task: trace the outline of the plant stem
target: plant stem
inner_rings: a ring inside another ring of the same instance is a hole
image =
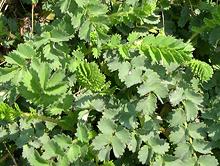
[[[14,163],[15,166],[19,166],[18,165],[14,157],[11,153],[9,149],[7,147],[5,143],[3,143],[8,153],[12,159]]]
[[[35,4],[32,4],[32,20],[31,33],[33,36],[34,28],[34,12]]]
[[[190,42],[201,33],[197,32],[196,33],[195,32],[187,42],[188,44]]]

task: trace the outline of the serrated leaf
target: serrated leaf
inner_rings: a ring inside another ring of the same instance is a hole
[[[114,154],[116,158],[118,158],[124,153],[125,145],[122,141],[123,140],[120,140],[117,136],[113,136],[111,140],[111,142],[113,149]]]
[[[197,116],[198,112],[198,108],[197,105],[192,102],[188,100],[187,100],[183,102],[185,109],[186,113],[187,121],[194,120]]]
[[[100,135],[96,136],[92,143],[92,145],[93,145],[95,150],[100,150],[104,148],[104,146],[105,146],[111,143],[111,141],[108,133],[107,135],[104,134],[98,134]]]
[[[25,158],[27,158],[28,162],[33,166],[39,165],[40,166],[48,166],[48,162],[41,157],[40,157],[39,153],[35,150],[33,150],[35,149],[27,146],[29,145],[24,145],[23,148],[22,156]]]
[[[188,126],[188,132],[191,137],[195,139],[204,139],[206,136],[205,127],[207,126],[203,123],[189,123]]]
[[[79,141],[84,142],[88,142],[89,141],[88,136],[88,130],[85,125],[84,127],[82,124],[78,124],[77,126],[77,130],[76,135]]]
[[[98,122],[98,127],[99,129],[102,133],[111,135],[114,131],[116,129],[116,125],[115,124],[112,120],[103,118]]]
[[[189,158],[192,154],[192,152],[191,145],[189,143],[185,142],[186,143],[182,143],[178,144],[176,148],[174,153],[176,157],[180,158],[181,160],[185,158]]]
[[[142,82],[142,77],[141,79],[142,74],[142,70],[140,69],[134,69],[130,71],[129,72],[126,78],[125,79],[125,84],[127,87],[128,88],[132,86]]]
[[[210,146],[209,142],[202,140],[194,139],[192,145],[195,151],[199,152],[203,154],[206,154],[211,153],[211,144]]]
[[[58,71],[54,72],[52,76],[51,76],[47,82],[46,87],[47,88],[55,87],[56,86],[60,84],[60,82],[62,82],[65,77],[65,73],[64,72],[60,70],[61,71]]]
[[[185,141],[186,133],[184,132],[186,132],[184,128],[183,127],[179,127],[174,129],[173,129],[170,134],[169,137],[171,142],[174,142],[172,143],[177,144],[181,142]]]
[[[68,150],[67,149],[66,155],[67,157],[70,162],[76,161],[80,156],[81,155],[80,146],[79,146],[75,144],[73,144],[73,146],[72,144]]]
[[[141,46],[141,50],[145,53],[145,55],[150,57],[154,63],[155,62],[165,64],[170,64],[171,62],[180,63],[190,60],[192,58],[192,54],[193,48],[190,43],[186,43],[182,42],[182,40],[175,39],[174,37],[169,36],[165,36],[159,35],[155,37],[152,35],[148,35],[150,36],[145,37],[143,41]]]
[[[213,71],[212,66],[211,66],[208,64],[202,61],[194,59],[192,59],[192,60],[188,62],[188,64],[192,71],[194,75],[198,76],[201,79],[199,80],[206,81],[210,80],[210,79],[212,76],[214,72]]]
[[[23,58],[29,59],[36,56],[37,53],[36,52],[32,46],[27,43],[23,43],[25,44],[19,44],[16,51],[14,52],[18,54]]]
[[[94,3],[96,4],[91,4],[87,5],[88,14],[93,17],[106,14],[108,12],[108,8],[105,4],[99,3]],[[80,0],[76,0],[78,1]]]
[[[127,103],[124,107],[123,105],[124,108],[122,112],[121,110],[121,112],[118,118],[119,118],[120,123],[124,126],[128,128],[129,129],[138,127],[137,126],[137,117],[135,107],[133,104],[128,103],[128,105]]]
[[[123,59],[129,59],[130,55],[128,46],[124,45],[119,45],[119,49],[118,50],[120,54]]]
[[[65,13],[66,12],[67,12],[72,9],[74,8],[75,4],[75,0],[59,0],[59,2],[58,3],[61,10],[61,12]]]
[[[184,91],[184,97],[185,99],[190,101],[194,103],[199,106],[203,101],[203,98],[201,94],[196,93],[192,90],[191,90],[188,89]]]
[[[169,122],[171,126],[176,126],[184,124],[186,121],[186,115],[183,109],[180,108],[178,109],[173,110],[172,115],[171,113],[171,117],[169,121]]]
[[[70,137],[63,134],[57,134],[59,135],[55,135],[53,139],[53,141],[57,143],[59,146],[60,147],[63,149],[65,149],[71,145],[72,143],[72,139]]]
[[[105,147],[99,151],[98,156],[99,160],[102,161],[108,161],[110,159],[110,155],[111,147],[109,146],[107,146]]]
[[[1,83],[5,83],[13,79],[17,73],[18,72],[17,69],[19,68],[15,67],[13,68],[0,68],[0,81]]]
[[[129,130],[124,129],[126,128],[119,127],[115,133],[115,134],[121,141],[122,139],[124,144],[128,144],[130,140],[130,135],[128,131]]]
[[[136,152],[138,144],[136,137],[134,133],[132,133],[131,136],[130,140],[128,144],[128,149],[134,153],[135,152]]]
[[[184,91],[183,88],[176,88],[171,94],[170,92],[169,98],[172,105],[175,106],[177,105],[184,99],[183,96]]]
[[[45,159],[49,160],[50,158],[60,156],[58,155],[64,156],[65,153],[64,152],[59,146],[57,143],[52,140],[50,140],[50,141],[44,144],[43,145],[44,153],[43,151],[42,157]]]
[[[136,32],[131,32],[133,33],[130,33],[128,37],[128,41],[131,43],[134,43],[140,36],[140,34]]]
[[[77,69],[77,80],[80,84],[82,86],[87,87],[85,88],[89,89],[94,92],[99,92],[103,90],[107,90],[108,89],[110,84],[109,81],[107,84],[105,81],[106,78],[104,74],[101,73],[99,68],[97,64],[94,62],[89,63],[85,62],[81,62]]]
[[[121,41],[121,36],[118,34],[114,34],[116,35],[112,35],[110,40],[108,44],[111,48],[116,48],[120,45]]]
[[[90,40],[91,24],[92,23],[88,20],[86,20],[82,25],[79,30],[79,36],[80,38],[85,40],[88,41]]]
[[[198,162],[200,166],[205,166],[210,165],[211,166],[215,166],[219,165],[218,161],[214,156],[208,155],[203,155],[199,157]]]
[[[119,66],[121,66],[119,72],[118,77],[119,75],[120,80],[124,81],[129,72],[131,68],[131,66],[129,62],[124,62]]]
[[[147,163],[148,159],[148,151],[149,147],[146,145],[144,145],[144,147],[143,145],[138,153],[138,157],[139,161],[143,164]]]
[[[143,99],[140,100],[137,104],[136,110],[137,109],[139,111],[143,111],[144,115],[150,115],[154,113],[157,107],[157,98],[154,94],[150,93],[149,94],[149,95]]]
[[[5,59],[5,61],[9,64],[14,64],[20,66],[20,67],[24,67],[26,64],[26,60],[17,53],[13,52],[9,54]]]
[[[155,153],[161,154],[161,155],[166,153],[169,149],[169,143],[165,142],[165,140],[157,138],[153,138],[149,140],[148,143],[149,145]]]
[[[161,98],[165,98],[168,94],[168,90],[166,86],[162,83],[161,82],[161,81],[158,74],[155,72],[151,70],[147,70],[145,74],[145,75],[147,78],[142,85],[138,87],[138,93],[142,96],[143,96],[151,92],[154,92],[154,94]]]

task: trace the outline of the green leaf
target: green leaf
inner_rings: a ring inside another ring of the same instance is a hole
[[[130,135],[128,131],[129,130],[124,129],[126,128],[119,127],[115,133],[115,137],[116,135],[121,141],[122,139],[124,144],[128,144],[130,140]]]
[[[121,40],[121,36],[118,34],[114,34],[113,36],[112,34],[110,41],[109,40],[108,46],[110,46],[112,48],[118,48],[119,44],[120,46]]]
[[[198,164],[201,166],[208,166],[206,165],[217,166],[219,164],[217,159],[213,156],[209,155],[204,155],[200,156],[198,160]]]
[[[111,143],[111,137],[110,139],[109,134],[105,135],[107,134],[98,134],[100,135],[96,136],[92,143],[92,145],[93,145],[95,150],[100,150],[104,148],[104,146],[105,146]]]
[[[35,166],[37,165],[42,166],[48,166],[49,163],[47,161],[42,158],[36,150],[33,150],[35,149],[27,146],[29,145],[24,145],[23,148],[22,156],[25,158],[27,158],[27,159],[30,164],[30,165]]]
[[[188,126],[188,132],[191,137],[195,139],[204,139],[206,136],[205,127],[207,126],[203,123],[189,123]]]
[[[199,106],[203,101],[203,98],[201,94],[197,93],[196,93],[192,90],[187,89],[187,90],[184,91],[184,98],[194,103]]]
[[[122,58],[125,59],[129,59],[130,55],[128,46],[124,45],[119,45],[119,52]]]
[[[89,141],[88,134],[88,129],[86,128],[87,127],[81,124],[78,124],[77,126],[77,130],[76,135],[79,141],[84,142],[88,142]]]
[[[110,146],[106,146],[106,147],[100,150],[98,154],[98,157],[100,161],[108,161],[110,159],[110,155],[111,147]]]
[[[104,15],[108,12],[108,8],[105,4],[99,3],[94,3],[96,4],[91,4],[87,5],[87,7],[88,13],[90,17],[96,17],[94,16]],[[76,0],[78,1],[80,0]]]
[[[79,66],[77,72],[77,80],[80,84],[81,86],[85,87],[90,90],[96,92],[100,92],[100,91],[108,89],[109,84],[107,83],[105,83],[105,75],[104,75],[101,73],[99,68],[97,64],[93,62],[89,63],[85,62],[82,62]]]
[[[148,35],[150,36],[145,37],[141,45],[141,49],[145,54],[146,56],[150,57],[153,62],[155,62],[163,64],[169,64],[172,62],[178,63],[182,63],[186,61],[189,61],[192,57],[192,51],[194,50],[190,43],[185,43],[181,41],[183,40],[175,39],[174,37],[168,36],[158,36],[154,37],[153,35]]]
[[[62,82],[65,77],[65,73],[61,70],[54,72],[53,74],[49,79],[46,84],[46,88],[50,88],[54,87],[58,85]]]
[[[209,78],[211,78],[213,74],[213,70],[211,66],[208,64],[202,61],[194,59],[192,59],[192,60],[188,62],[188,64],[192,71],[194,75],[198,76],[202,81],[207,81],[211,79]]]
[[[203,154],[206,154],[211,153],[211,144],[210,146],[209,142],[202,140],[194,139],[192,145],[195,151],[199,152]]]
[[[170,125],[173,126],[178,126],[184,124],[186,121],[186,115],[183,109],[179,108],[178,109],[174,109],[171,115],[171,118],[169,120]]]
[[[80,39],[88,41],[90,41],[90,34],[92,26],[90,21],[88,20],[86,20],[82,25],[79,30],[79,35]]]
[[[120,68],[118,67],[121,66],[119,72],[119,74],[118,75],[120,80],[124,81],[126,78],[126,77],[128,74],[131,68],[131,66],[129,62],[124,62],[120,65],[117,67]]]
[[[125,79],[124,82],[125,80],[125,84],[127,87],[128,88],[132,86],[142,82],[142,77],[141,79],[142,74],[142,70],[140,69],[132,69],[132,70],[128,72],[128,74]]]
[[[72,146],[72,139],[70,137],[63,134],[58,134],[53,137],[53,141],[57,143],[58,144],[60,148],[65,149],[69,147],[71,144]]]
[[[184,91],[183,88],[177,88],[172,92],[170,93],[169,98],[172,105],[175,106],[179,104],[183,99],[183,95]]]
[[[46,88],[46,84],[48,81],[50,74],[50,69],[48,64],[46,63],[40,63],[36,61],[33,61],[32,66],[32,67],[38,74],[39,82],[41,86],[42,89],[45,89]]]
[[[174,128],[176,129],[172,130],[169,136],[171,142],[174,142],[172,143],[177,144],[181,142],[185,141],[186,137],[185,139],[186,135],[186,132],[184,128],[182,127],[177,127],[179,128]]]
[[[140,36],[140,34],[136,32],[133,32],[129,34],[128,39],[129,43],[134,43]]]
[[[191,157],[192,153],[192,149],[190,144],[186,142],[185,143],[181,143],[177,144],[177,146],[174,153],[176,157],[180,158],[181,160],[187,158]]]
[[[143,145],[138,153],[138,157],[139,161],[143,164],[146,164],[148,161],[148,155],[149,147],[146,145],[144,145],[144,147]]]
[[[25,43],[23,44],[19,44],[16,51],[13,53],[16,53],[21,56],[21,57],[26,59],[30,59],[34,57],[36,57],[37,54],[33,47],[34,46],[29,45],[31,44]]]
[[[137,103],[137,107],[135,108],[139,111],[142,111],[144,115],[150,115],[154,113],[157,107],[157,97],[152,93],[148,93],[150,94],[146,97],[142,99]]]
[[[70,11],[68,10],[72,10],[76,8],[75,5],[76,5],[75,0],[59,0],[58,4],[61,10],[61,12],[63,12],[64,13]]]
[[[111,142],[113,149],[114,154],[116,158],[118,158],[124,153],[125,145],[122,141],[124,140],[120,140],[117,136],[113,136],[111,140]]]
[[[198,108],[197,105],[192,102],[188,100],[187,100],[183,102],[185,109],[186,113],[187,121],[194,120],[197,116],[198,112]]]
[[[17,68],[18,69],[17,67],[9,68],[5,68],[7,67],[3,68],[0,68],[0,81],[1,83],[5,83],[13,79],[17,73],[18,72]]]
[[[138,144],[135,134],[136,133],[132,133],[131,136],[130,140],[128,144],[128,149],[134,153],[135,152],[136,152]]]
[[[69,161],[72,162],[77,160],[81,155],[81,153],[80,146],[79,146],[75,144],[73,144],[73,146],[72,144],[66,153],[66,155]]]
[[[99,129],[102,133],[111,135],[114,131],[116,129],[116,125],[115,124],[112,120],[103,118],[99,121],[98,126]]]
[[[139,87],[138,88],[138,93],[142,96],[143,96],[151,92],[154,92],[154,94],[161,98],[165,98],[168,94],[168,90],[166,86],[160,81],[162,81],[159,77],[159,75],[155,72],[151,70],[148,69],[144,75],[145,76],[147,77],[146,81],[144,81],[144,83]]]
[[[151,138],[148,142],[149,145],[155,153],[161,154],[161,155],[166,153],[167,151],[168,153],[169,147],[169,143],[165,142],[165,140],[157,138]]]
[[[9,64],[13,64],[17,65],[21,67],[24,67],[26,64],[26,60],[18,54],[14,52],[10,53],[5,59],[5,61]]]

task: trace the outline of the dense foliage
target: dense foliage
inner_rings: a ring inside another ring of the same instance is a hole
[[[192,0],[187,1],[173,0],[50,0],[20,0],[15,2],[10,0],[1,2],[0,27],[0,128],[0,165],[63,166],[91,166],[95,165],[112,166],[134,166],[138,165],[167,166],[214,166],[220,164],[220,16],[220,7],[218,1]]]

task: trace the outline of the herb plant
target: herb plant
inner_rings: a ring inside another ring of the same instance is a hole
[[[0,19],[0,42],[1,52],[0,83],[0,156],[0,165],[62,166],[94,166],[98,165],[107,166],[134,166],[139,165],[162,166],[217,166],[220,162],[220,73],[220,8],[217,1],[205,1],[191,0],[187,1],[173,0],[84,0],[44,0],[38,1],[20,0],[24,12],[19,12],[22,17],[26,16],[30,17],[30,28],[19,34],[19,27],[25,29],[13,14],[13,3],[7,2],[9,7],[1,12]]]

